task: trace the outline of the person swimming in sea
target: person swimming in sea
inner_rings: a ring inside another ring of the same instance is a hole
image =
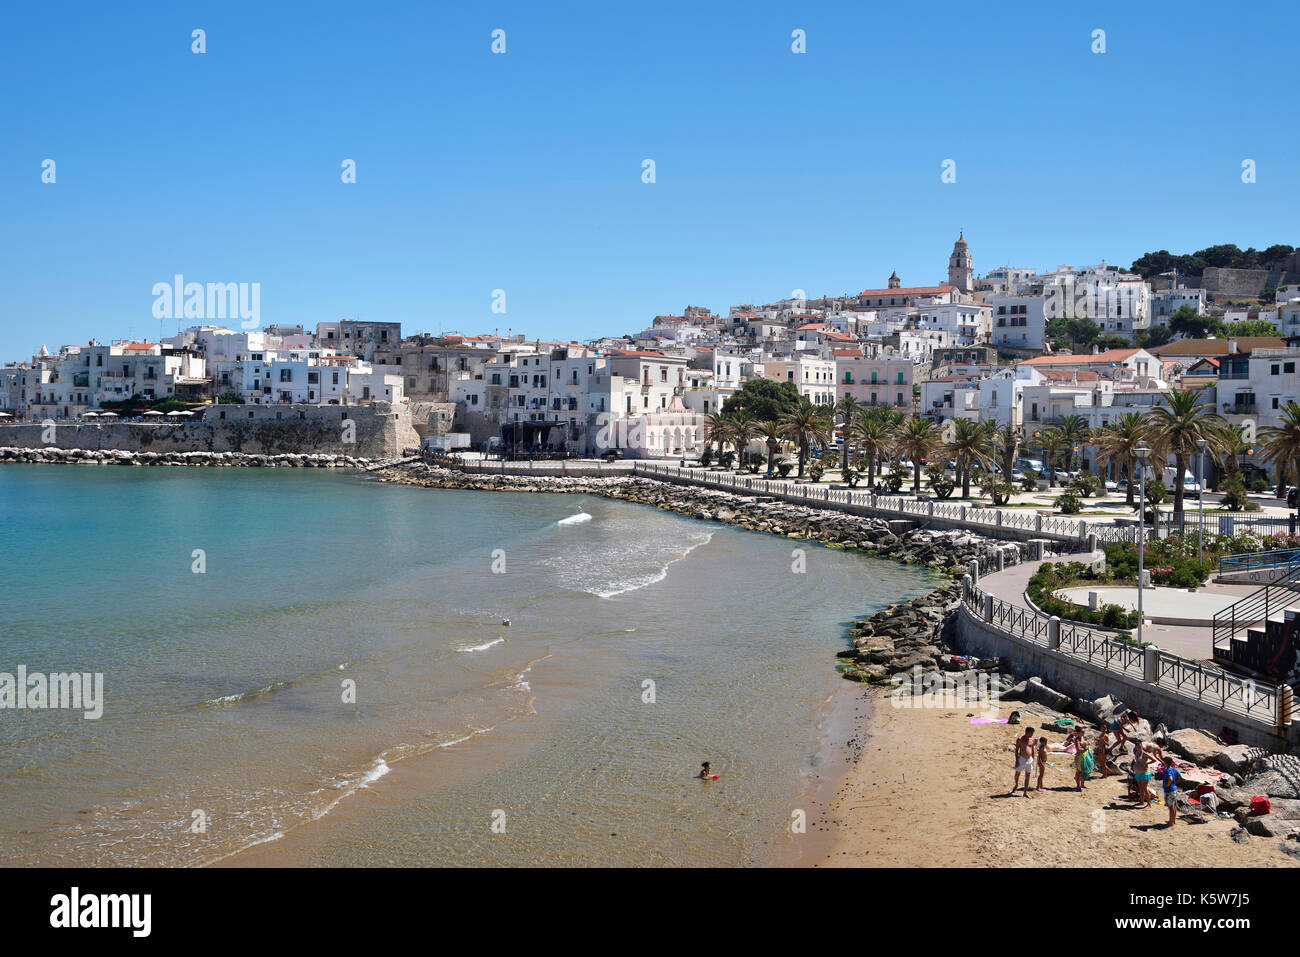
[[[704,761],[702,764],[701,770],[698,776],[701,779],[707,780],[713,778],[710,762]]]

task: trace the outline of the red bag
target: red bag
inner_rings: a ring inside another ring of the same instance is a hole
[[[1270,813],[1271,807],[1270,800],[1266,797],[1259,796],[1251,798],[1250,807],[1252,812],[1257,815],[1264,815]]]

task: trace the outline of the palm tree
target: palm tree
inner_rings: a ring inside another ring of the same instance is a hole
[[[1010,482],[1021,437],[1021,431],[1016,427],[1009,424],[994,432],[994,440],[1000,460],[1004,481]]]
[[[1244,433],[1244,426],[1228,426],[1224,432],[1224,444],[1217,451],[1214,457],[1227,474],[1233,475],[1241,471],[1241,457],[1253,451],[1252,443],[1246,441]]]
[[[757,428],[753,415],[749,411],[742,410],[731,415],[729,434],[730,439],[737,449],[737,471],[743,470],[744,461],[749,446],[756,436]]]
[[[1091,431],[1084,416],[1073,414],[1061,418],[1057,426],[1064,444],[1065,471],[1069,472],[1073,471],[1073,460],[1075,451],[1091,441]]]
[[[1294,401],[1288,401],[1280,411],[1281,426],[1266,426],[1260,429],[1257,436],[1262,454],[1266,460],[1275,464],[1279,471],[1300,475],[1300,406]],[[1300,517],[1300,495],[1297,495],[1297,516]]]
[[[705,420],[704,427],[704,438],[707,450],[709,444],[716,443],[718,447],[719,457],[730,439],[731,424],[729,418],[720,413],[716,412],[708,415]]]
[[[1132,412],[1123,414],[1114,422],[1097,431],[1095,437],[1099,462],[1116,463],[1122,466],[1127,480],[1126,501],[1129,507],[1134,506],[1136,449],[1143,446],[1147,441],[1146,428],[1139,413]]]
[[[911,418],[905,421],[897,437],[897,451],[912,460],[914,479],[913,495],[919,495],[921,465],[920,460],[927,457],[939,442],[938,429],[932,419]]]
[[[824,409],[814,405],[805,397],[801,397],[800,406],[785,415],[782,421],[782,431],[784,436],[796,444],[799,450],[798,469],[798,477],[803,478],[811,444],[817,442],[824,446],[829,444],[832,425]]]
[[[969,498],[970,474],[972,467],[984,467],[991,463],[993,455],[993,444],[990,432],[983,424],[964,418],[953,419],[953,438],[946,446],[955,459],[961,480],[963,500]]]
[[[779,452],[783,438],[783,433],[781,423],[775,420],[765,420],[757,424],[756,437],[764,441],[768,450],[766,477],[771,478],[775,456]]]
[[[876,413],[875,409],[870,408],[860,410],[850,428],[855,445],[867,457],[868,471],[868,485],[874,484],[877,460],[888,452],[893,442],[894,430],[884,416]]]
[[[1065,446],[1065,441],[1059,429],[1055,427],[1050,427],[1035,433],[1034,437],[1043,453],[1048,474],[1049,489],[1055,487],[1055,462],[1057,457],[1063,450]]]
[[[1174,496],[1174,513],[1179,516],[1183,512],[1184,480],[1190,458],[1198,452],[1197,440],[1205,439],[1208,449],[1217,454],[1226,442],[1225,430],[1226,422],[1208,404],[1200,403],[1197,391],[1173,391],[1166,396],[1166,405],[1155,408],[1147,413],[1146,422],[1155,460],[1165,463],[1170,455],[1174,455],[1176,474]]]

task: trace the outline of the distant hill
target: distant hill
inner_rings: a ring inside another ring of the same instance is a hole
[[[1131,271],[1147,278],[1176,269],[1180,276],[1200,277],[1207,268],[1225,269],[1251,269],[1285,273],[1296,269],[1296,247],[1284,244],[1276,244],[1262,251],[1251,248],[1243,250],[1231,243],[1209,247],[1190,254],[1174,255],[1165,250],[1146,253],[1133,262]]]

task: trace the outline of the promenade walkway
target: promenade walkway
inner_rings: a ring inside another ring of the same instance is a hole
[[[1143,627],[1143,640],[1174,654],[1196,660],[1210,660],[1213,654],[1210,624],[1198,625],[1157,624],[1149,620]],[[1004,571],[986,574],[979,579],[979,588],[1000,599],[1017,605],[1029,607],[1024,593],[1030,579],[1044,562],[1038,560],[1011,566]],[[1144,612],[1159,617],[1176,617],[1188,598],[1187,593],[1176,589],[1144,588]],[[1213,594],[1222,607],[1257,590],[1258,585],[1232,585],[1213,583],[1200,590],[1207,595]],[[1101,558],[1101,552],[1068,556],[1066,560],[1086,563]],[[1103,584],[1098,590],[1108,591],[1108,601],[1112,596]],[[1060,562],[1061,558],[1052,558],[1047,561]]]

